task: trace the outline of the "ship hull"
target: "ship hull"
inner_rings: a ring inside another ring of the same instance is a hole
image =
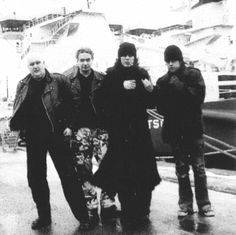
[[[203,117],[205,132],[204,136],[205,142],[205,151],[206,165],[209,167],[214,167],[221,168],[232,169],[236,170],[236,99],[226,99],[212,102],[208,102],[204,103],[203,108]],[[149,126],[153,143],[155,155],[158,157],[168,157],[173,155],[170,148],[167,144],[163,143],[161,136],[161,130],[163,121],[163,117],[158,114],[155,110],[149,110]]]

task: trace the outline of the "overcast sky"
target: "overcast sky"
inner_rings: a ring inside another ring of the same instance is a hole
[[[112,0],[97,0],[94,5],[94,8],[98,10],[104,11],[107,17],[111,21],[120,21],[124,23],[122,24],[128,23],[134,25],[141,26],[147,26],[147,24],[155,26],[156,25],[168,24],[174,22],[182,21],[184,17],[185,19],[185,14],[180,14],[179,12],[173,11],[182,5],[182,3],[188,3],[184,0],[118,0],[120,1]]]
[[[18,16],[22,16],[37,17],[44,15],[43,14],[53,13],[57,13],[61,12],[62,7],[65,6],[70,11],[76,10],[86,6],[86,1],[82,0],[0,0],[0,14],[3,15],[12,15],[14,11],[15,12],[17,17]]]
[[[95,11],[103,12],[110,23],[120,23],[128,25],[136,25],[145,26],[148,24],[155,25],[159,25],[168,24],[174,22],[180,22],[185,20],[186,16],[185,14],[175,13],[177,12],[172,10],[175,9],[188,2],[188,0],[89,0],[91,1],[95,1],[91,8]],[[0,17],[12,15],[15,11],[15,17],[20,17],[25,16],[30,18],[37,17],[50,13],[59,13],[62,11],[62,7],[66,7],[67,12],[83,9],[85,10],[87,6],[87,0],[15,0],[0,0]]]

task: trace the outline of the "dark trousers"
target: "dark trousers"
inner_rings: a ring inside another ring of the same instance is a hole
[[[193,205],[193,195],[190,182],[189,173],[189,165],[192,165],[194,176],[195,191],[195,195],[198,207],[200,209],[205,205],[210,205],[208,194],[207,183],[207,179],[205,171],[204,150],[204,143],[203,138],[193,139],[186,138],[182,140],[182,141],[178,143],[172,144],[172,148],[176,163],[176,174],[178,179],[179,187],[179,205],[182,210],[187,208],[191,209]]]
[[[58,134],[51,134],[39,133],[42,131],[31,131],[26,134],[27,154],[27,176],[30,189],[31,188],[33,199],[36,204],[39,216],[43,216],[46,217],[50,216],[50,204],[49,199],[50,195],[49,190],[47,179],[47,171],[46,160],[47,153],[48,151],[60,178],[63,189],[64,194],[69,205],[75,217],[79,220],[84,220],[88,218],[88,214],[84,195],[81,184],[77,180],[72,162],[72,158],[69,150],[69,146],[65,144],[63,136]]]
[[[123,218],[127,220],[130,220],[138,218],[149,215],[150,211],[150,206],[152,194],[152,190],[143,188],[137,188],[139,189],[131,190],[122,190],[118,192],[118,198],[120,202],[121,206],[121,210]]]

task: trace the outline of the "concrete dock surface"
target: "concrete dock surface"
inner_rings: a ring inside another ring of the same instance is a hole
[[[137,228],[127,229],[123,228],[119,218],[108,224],[98,223],[93,230],[86,232],[82,232],[78,231],[79,222],[74,218],[64,197],[58,176],[52,163],[48,156],[48,180],[51,194],[52,220],[52,225],[46,228],[36,231],[31,229],[31,222],[38,216],[27,184],[26,171],[26,154],[24,150],[19,150],[15,152],[8,151],[3,153],[0,149],[0,235],[54,235],[99,234],[110,235],[115,234],[154,235],[158,234],[163,235],[171,234],[176,235],[201,234],[224,235],[231,235],[236,234],[236,192],[235,188],[236,182],[236,171],[221,171],[217,169],[207,169],[208,180],[209,184],[209,196],[216,214],[215,217],[204,218],[198,215],[196,204],[194,206],[196,211],[193,215],[180,219],[177,216],[178,187],[175,176],[173,164],[162,162],[158,162],[158,167],[163,180],[161,184],[154,189],[152,201],[150,217],[151,223]]]

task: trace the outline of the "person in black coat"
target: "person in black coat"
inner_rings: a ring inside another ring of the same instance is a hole
[[[147,71],[139,67],[137,58],[135,45],[130,43],[125,42],[120,45],[118,52],[118,58],[114,66],[108,69],[104,82],[101,93],[100,101],[104,109],[104,122],[109,134],[109,139],[108,150],[99,168],[94,177],[94,184],[98,185],[108,192],[117,192],[119,200],[121,204],[122,220],[125,224],[147,220],[150,212],[151,193],[155,186],[159,184],[161,180],[157,168],[153,152],[153,148],[150,134],[148,126],[148,115],[146,111],[151,100],[151,89],[152,85]]]
[[[200,71],[196,68],[186,67],[183,58],[182,52],[178,46],[171,45],[166,48],[164,54],[164,58],[168,68],[168,72],[163,76],[157,80],[155,91],[156,97],[155,99],[158,112],[164,116],[164,121],[162,131],[163,140],[171,146],[176,162],[176,173],[179,184],[179,206],[178,216],[185,216],[193,213],[193,196],[189,176],[189,165],[192,165],[194,174],[195,188],[195,194],[199,212],[202,216],[213,216],[214,214],[211,208],[211,204],[209,200],[207,186],[207,179],[205,171],[204,152],[203,127],[202,118],[202,107],[201,107],[205,97],[205,84]]]
[[[84,224],[88,224],[89,217],[85,199],[81,185],[77,180],[75,171],[73,167],[72,158],[69,148],[65,141],[71,134],[72,113],[71,109],[72,105],[72,100],[70,88],[70,84],[64,75],[56,73],[51,73],[46,69],[44,59],[38,54],[30,54],[27,61],[28,68],[30,73],[18,83],[13,109],[13,113],[10,122],[10,127],[12,131],[21,131],[25,134],[27,158],[27,174],[28,184],[31,190],[33,199],[36,205],[38,214],[38,218],[32,222],[31,229],[38,230],[51,224],[51,217],[50,194],[47,178],[47,153],[49,153],[60,178],[64,194],[75,217],[80,223],[79,229],[84,230]]]

